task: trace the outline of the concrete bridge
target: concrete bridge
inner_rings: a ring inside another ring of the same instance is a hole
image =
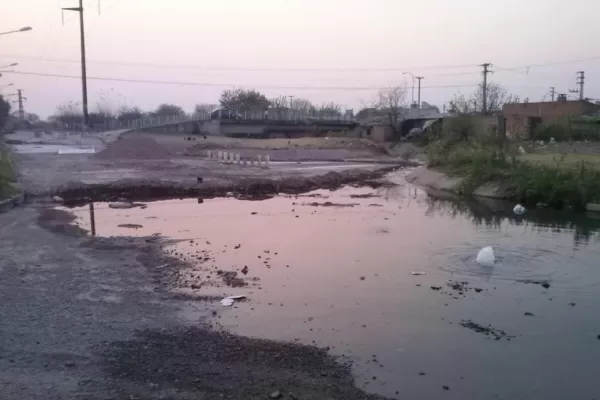
[[[194,120],[165,122],[157,124],[135,127],[133,129],[149,132],[166,133],[173,132],[189,134],[212,135],[219,135],[233,137],[254,137],[259,138],[282,137],[324,136],[330,132],[342,132],[352,130],[357,126],[357,122],[346,120],[264,120],[251,120],[243,119],[237,120],[215,119],[213,120]]]

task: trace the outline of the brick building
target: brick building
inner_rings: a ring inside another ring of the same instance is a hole
[[[503,107],[503,115],[506,121],[506,134],[508,138],[515,139],[529,139],[537,126],[542,123],[550,123],[558,121],[565,118],[578,116],[599,111],[600,106],[586,100],[577,100],[575,101],[539,102],[535,103],[521,103],[505,104]]]

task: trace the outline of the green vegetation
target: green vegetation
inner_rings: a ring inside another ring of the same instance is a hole
[[[0,144],[0,199],[15,194],[16,190],[11,184],[16,177],[6,151]]]
[[[600,161],[592,156],[566,156],[546,154],[534,154],[519,156],[517,146],[511,145],[502,138],[487,136],[477,136],[467,118],[461,117],[452,122],[453,126],[444,128],[444,133],[430,143],[427,148],[428,161],[430,166],[464,178],[460,189],[463,194],[470,194],[481,185],[492,182],[498,184],[506,194],[509,199],[526,204],[534,204],[543,203],[556,208],[570,207],[583,209],[587,203],[600,201]],[[594,163],[587,160],[593,159]]]
[[[553,138],[557,142],[578,141],[600,141],[600,117],[585,116],[580,117],[566,118],[557,122],[546,124],[542,124],[535,128],[532,136],[533,140],[537,140],[549,141]]]

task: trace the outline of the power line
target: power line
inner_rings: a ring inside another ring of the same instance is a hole
[[[154,80],[134,79],[110,77],[94,77],[88,76],[87,80],[110,81],[117,82],[151,84],[188,86],[223,87],[237,86],[240,84],[230,83],[197,82],[181,81],[172,81]],[[373,90],[389,88],[390,85],[374,86],[352,86],[344,87],[310,86],[262,85],[250,85],[265,89],[282,89],[305,90],[329,90],[350,91]],[[22,75],[49,77],[77,79],[82,78],[78,75],[53,74],[22,71],[0,71],[1,72]],[[462,84],[458,85],[445,85],[425,86],[421,89],[444,88],[454,88],[478,86],[478,84]]]
[[[196,64],[160,64],[148,62],[134,62],[114,61],[88,60],[88,64],[96,64],[139,67],[143,66],[157,68],[173,68],[188,69],[209,70],[259,72],[289,72],[293,73],[302,72],[399,72],[410,70],[441,69],[448,69],[476,67],[475,64],[417,66],[399,67],[375,68],[290,68],[268,67],[248,67],[226,66],[211,66]],[[1,54],[0,57],[20,59],[29,59],[33,60],[57,63],[75,63],[79,65],[80,61],[76,60],[49,58],[44,58],[37,56],[14,54]],[[468,73],[458,73],[462,75]]]

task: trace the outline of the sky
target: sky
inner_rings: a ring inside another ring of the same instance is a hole
[[[319,104],[332,101],[355,111],[374,102],[380,88],[407,85],[407,102],[411,101],[413,81],[410,74],[422,77],[421,100],[442,107],[456,93],[470,94],[482,80],[480,63],[492,63],[490,81],[503,85],[512,93],[530,101],[549,100],[550,87],[554,86],[559,94],[576,88],[576,71],[585,70],[585,97],[600,98],[600,25],[595,21],[600,12],[599,0],[200,0],[84,0],[90,111],[99,107],[117,109],[122,106],[137,106],[148,111],[163,103],[176,103],[190,113],[197,103],[217,103],[221,91],[235,87],[256,88],[270,97],[282,95],[305,98]],[[47,117],[61,104],[81,101],[79,19],[78,12],[61,11],[61,7],[77,7],[77,0],[0,0],[0,33],[31,25],[32,31],[0,36],[0,66],[17,63],[16,67],[0,69],[0,94],[8,95],[23,88],[26,110]]]

